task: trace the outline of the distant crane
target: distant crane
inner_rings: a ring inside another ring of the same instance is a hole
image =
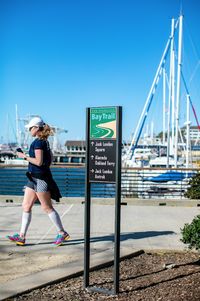
[[[58,135],[62,133],[68,133],[68,130],[61,128],[60,128],[56,126],[51,126],[52,129],[54,133],[52,145],[52,149],[53,153],[61,153],[63,152],[62,147],[60,141],[59,143]]]
[[[23,147],[28,148],[31,142],[31,138],[28,130],[26,128],[25,130],[25,125],[34,117],[38,117],[38,115],[34,114],[30,114],[23,118],[20,117],[19,118],[17,104],[16,107],[16,132],[17,142],[18,146],[22,146]],[[60,142],[58,138],[58,135],[62,133],[68,133],[68,130],[52,125],[49,126],[52,128],[54,134],[53,137],[50,138],[50,142],[53,153],[61,153],[63,152],[61,143]],[[24,122],[23,123],[22,127],[20,127],[20,122]]]

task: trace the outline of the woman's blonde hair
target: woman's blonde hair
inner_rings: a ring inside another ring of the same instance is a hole
[[[46,123],[43,127],[39,127],[39,130],[38,135],[39,139],[43,140],[47,140],[50,135],[53,136],[54,134],[54,132],[52,128],[47,124]]]

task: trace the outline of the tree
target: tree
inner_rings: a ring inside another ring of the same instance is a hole
[[[200,173],[198,173],[194,175],[189,182],[190,187],[189,187],[184,195],[186,197],[192,199],[200,199]]]
[[[186,244],[188,244],[189,249],[196,248],[194,249],[199,250],[200,248],[200,215],[197,215],[190,224],[187,223],[185,224],[183,229],[181,229],[182,238],[181,241]]]

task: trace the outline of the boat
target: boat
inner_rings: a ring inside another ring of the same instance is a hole
[[[183,172],[171,170],[168,171],[163,173],[156,176],[144,177],[143,180],[144,181],[159,183],[161,183],[181,181],[187,178],[187,179],[192,177],[194,174],[194,172]]]
[[[144,173],[140,173],[140,177],[138,181],[138,185],[140,188],[138,195],[139,198],[151,198],[155,199],[159,198],[170,199],[176,199],[180,197],[180,190],[182,195],[181,198],[184,198],[184,194],[189,184],[191,178],[196,172],[191,170],[189,171],[184,169],[174,170],[168,170],[164,169],[160,170],[154,170],[150,170],[146,172],[144,177]]]
[[[131,158],[129,159],[126,158],[126,152],[122,158],[122,165],[128,167],[142,167],[149,166],[149,161],[152,159],[154,159],[159,155],[150,148],[138,148],[136,149],[135,150],[133,156],[129,157]]]
[[[168,156],[170,157],[164,156],[159,157],[153,158],[149,160],[149,167],[158,168],[171,168],[175,166],[175,160],[173,156]],[[182,160],[178,160],[177,163],[177,167],[185,167],[184,161]]]
[[[3,164],[15,166],[28,166],[28,161],[24,160],[25,159],[17,158],[13,159],[12,157],[12,159],[6,158],[3,162]]]

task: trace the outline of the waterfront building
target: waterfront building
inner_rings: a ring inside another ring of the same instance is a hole
[[[85,163],[85,162],[86,142],[83,140],[67,140],[65,143],[65,151],[64,153],[56,154],[58,153],[54,152],[54,162],[57,163]]]

